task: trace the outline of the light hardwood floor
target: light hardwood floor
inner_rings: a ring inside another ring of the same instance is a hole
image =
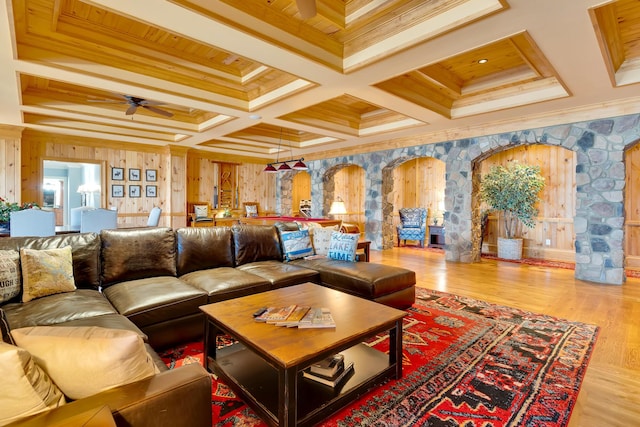
[[[371,251],[371,261],[408,268],[416,272],[418,286],[466,296],[490,302],[586,323],[597,324],[600,328],[598,339],[568,427],[640,426],[640,279],[629,279],[621,286],[598,284],[576,280],[572,270],[536,267],[507,262],[498,262],[483,259],[480,263],[469,264],[445,262],[444,255],[413,247],[404,247],[381,251]]]

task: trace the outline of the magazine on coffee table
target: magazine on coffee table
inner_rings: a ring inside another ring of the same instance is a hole
[[[269,307],[265,312],[254,318],[255,321],[259,322],[272,323],[286,320],[296,308],[296,305],[288,305],[290,306],[274,307]]]
[[[253,318],[257,322],[266,323],[278,326],[289,327],[297,327],[301,329],[316,328],[335,328],[336,324],[329,308],[323,307],[315,307],[291,305],[280,307],[269,307]]]
[[[332,316],[330,309],[325,307],[323,308],[311,308],[303,318],[299,321],[297,326],[301,329],[310,328],[335,328],[336,326],[335,322]]]

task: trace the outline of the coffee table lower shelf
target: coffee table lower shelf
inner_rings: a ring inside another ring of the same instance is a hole
[[[337,386],[333,388],[302,377],[302,372],[298,372],[298,394],[296,399],[298,426],[313,425],[355,400],[369,389],[394,376],[396,367],[390,366],[389,356],[364,344],[358,344],[341,352],[345,356],[345,360],[354,362],[354,370]],[[216,359],[208,358],[208,369],[221,377],[223,381],[233,389],[235,393],[272,425],[278,425],[278,370],[262,358],[240,343],[236,343],[230,346],[216,350]]]

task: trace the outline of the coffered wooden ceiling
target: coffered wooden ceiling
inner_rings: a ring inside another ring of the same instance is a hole
[[[304,20],[294,0],[9,0],[0,4],[0,62],[0,124],[23,126],[38,131],[137,143],[184,146],[266,159],[287,153],[317,158],[344,150],[367,150],[422,143],[572,121],[640,112],[640,1],[547,0],[316,0],[317,14]]]

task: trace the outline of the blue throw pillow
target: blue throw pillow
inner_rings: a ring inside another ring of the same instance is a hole
[[[408,210],[402,211],[402,209],[399,213],[403,228],[419,228],[422,226],[421,215],[420,211],[416,210]]]
[[[332,232],[329,250],[327,256],[332,259],[352,262],[356,262],[356,256],[357,246],[360,235],[353,233],[348,233]]]
[[[285,231],[281,232],[281,238],[284,250],[285,257],[288,261],[314,255],[314,251],[310,239],[308,230],[298,230],[296,231]]]

